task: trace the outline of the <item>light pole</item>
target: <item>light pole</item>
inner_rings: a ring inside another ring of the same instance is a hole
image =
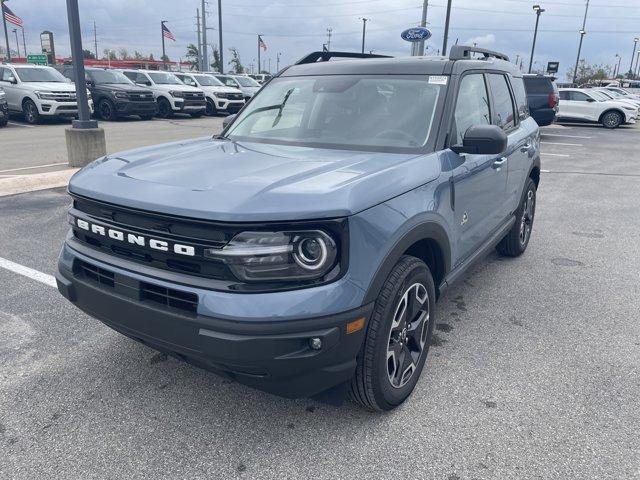
[[[426,27],[426,23],[428,10],[428,0],[424,0],[423,5],[422,16],[420,26],[422,27]],[[419,56],[423,56],[425,52],[425,40],[423,40],[418,43],[417,51],[417,55]]]
[[[19,42],[18,37],[17,28],[13,28],[12,30],[15,35],[17,48],[17,57],[20,57]]]
[[[445,22],[445,27],[443,40],[442,55],[446,56],[447,54],[447,45],[449,29],[451,10],[451,8],[452,0],[448,0],[447,5],[446,15]]]
[[[280,71],[279,67],[280,61],[280,57],[281,53],[279,52],[277,52],[276,57],[276,72],[278,72]]]
[[[577,72],[579,64],[581,50],[584,36],[586,35],[586,31],[582,28],[579,32],[580,34],[580,38],[578,50],[578,54],[576,59],[576,63],[574,69],[572,83],[575,84],[577,79]]]
[[[616,67],[614,67],[614,79],[616,79],[619,74],[620,65],[621,61],[621,57],[618,53],[617,55],[616,53],[615,58],[618,58],[618,61]]]
[[[0,13],[2,16],[5,38],[6,52],[6,58],[8,62],[11,62],[10,43],[9,45],[8,30],[6,20],[6,18],[4,14],[4,1],[6,0],[0,0]]]
[[[631,58],[631,62],[629,72],[631,76],[633,73],[634,57],[635,57],[637,45],[640,40],[640,38],[636,37],[634,39],[634,43],[633,52]]]
[[[361,19],[363,22],[362,38],[362,42],[361,53],[364,54],[365,48],[366,27],[366,22],[370,19],[366,18],[361,18]]]
[[[636,78],[640,73],[640,52],[639,50],[637,54],[636,65],[636,73],[635,71]]]
[[[528,71],[528,73],[531,73],[532,69],[534,55],[537,36],[539,22],[540,16],[545,10],[538,5],[533,5],[533,9],[536,14],[536,20],[533,40],[531,53]]]

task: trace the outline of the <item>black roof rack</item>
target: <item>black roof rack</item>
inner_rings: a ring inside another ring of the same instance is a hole
[[[492,57],[506,61],[509,61],[509,57],[507,55],[497,52],[481,48],[470,46],[459,45],[455,45],[451,47],[449,58],[451,60],[458,60],[467,59],[471,58],[471,53],[477,53],[481,54],[486,58]]]
[[[332,58],[356,58],[360,59],[373,58],[393,58],[386,55],[358,53],[356,52],[318,51],[311,53],[297,61],[294,65],[299,65],[313,63],[320,61],[328,61]]]

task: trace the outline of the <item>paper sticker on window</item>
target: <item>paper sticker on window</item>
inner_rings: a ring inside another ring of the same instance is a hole
[[[428,82],[430,84],[442,85],[446,85],[447,83],[447,77],[445,76],[430,76]]]

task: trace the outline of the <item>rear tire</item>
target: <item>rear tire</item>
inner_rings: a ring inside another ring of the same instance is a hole
[[[33,101],[27,98],[23,103],[23,114],[26,122],[33,125],[40,123],[40,115],[37,107]]]
[[[496,247],[497,251],[503,256],[514,257],[520,256],[527,248],[530,238],[533,226],[535,216],[536,198],[536,185],[532,178],[528,178],[520,202],[519,206],[515,214],[516,220],[513,226],[507,234]]]
[[[421,374],[428,352],[436,316],[435,305],[436,300],[434,280],[426,264],[416,257],[403,256],[390,273],[378,296],[367,330],[363,345],[357,359],[356,371],[349,390],[350,399],[371,410],[384,411],[391,410],[405,401],[412,392]]]
[[[601,122],[604,127],[609,129],[613,129],[618,128],[622,124],[624,120],[622,115],[618,112],[614,111],[610,111],[605,113],[601,118]]]

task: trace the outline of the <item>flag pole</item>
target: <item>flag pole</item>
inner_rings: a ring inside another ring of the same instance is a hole
[[[23,45],[24,49],[25,59],[27,56],[26,41],[25,37],[25,33],[24,26],[21,27],[22,31]]]
[[[163,20],[162,22],[161,20],[161,28],[162,48],[162,58],[164,69],[165,70],[167,70],[166,59],[165,41],[164,30],[164,24],[167,22]]]
[[[262,73],[261,72],[261,47],[260,43],[261,39],[261,35],[259,33],[258,38],[258,74]]]
[[[4,8],[4,0],[0,0],[0,11],[2,12],[2,16],[5,36],[6,52],[6,57],[8,62],[12,61],[11,60],[11,57],[7,26]]]

